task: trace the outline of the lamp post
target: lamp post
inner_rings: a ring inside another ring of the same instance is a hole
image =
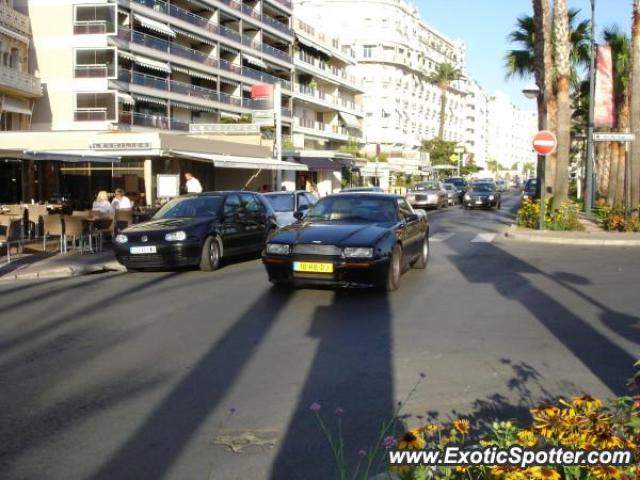
[[[537,195],[540,200],[540,208],[539,229],[544,231],[545,217],[545,171],[546,157],[543,155],[538,155],[538,163],[537,168],[538,174],[537,191]],[[524,88],[522,91],[526,98],[531,99],[537,99],[542,95],[542,104],[546,106],[547,100],[546,90],[540,90],[537,85],[533,84]],[[543,112],[540,124],[542,130],[547,130],[547,119],[546,112]]]
[[[591,215],[593,203],[594,185],[593,171],[594,157],[594,149],[593,134],[594,130],[595,88],[595,63],[596,57],[595,24],[595,0],[590,0],[591,6],[591,46],[590,44],[591,55],[589,73],[589,86],[590,90],[588,123],[587,136],[587,159],[585,173],[586,180],[584,206],[586,216]]]

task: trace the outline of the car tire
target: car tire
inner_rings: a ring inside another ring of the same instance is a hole
[[[497,208],[498,210],[501,209],[501,202],[498,202],[497,204]]]
[[[125,267],[127,273],[134,273],[142,271],[140,269],[136,269],[128,267]]]
[[[385,281],[383,287],[385,291],[390,292],[395,291],[399,288],[400,278],[402,271],[402,248],[398,245],[396,245],[392,252],[388,267]]]
[[[200,270],[208,272],[218,270],[220,263],[220,247],[216,238],[210,235],[205,241],[202,248],[200,262],[199,266]]]
[[[428,237],[425,237],[422,247],[421,252],[417,259],[411,264],[412,268],[419,269],[426,269],[428,264],[430,250],[429,241]]]

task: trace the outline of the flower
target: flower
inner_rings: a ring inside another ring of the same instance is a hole
[[[557,433],[558,429],[561,425],[562,420],[561,411],[558,407],[551,405],[546,406],[542,406],[537,409],[531,410],[534,422],[533,423],[533,429],[545,438],[550,438]]]
[[[439,424],[430,424],[421,428],[420,430],[425,433],[429,435],[430,435],[441,430],[443,430],[443,426]]]
[[[459,432],[460,433],[464,435],[468,434],[470,431],[470,424],[468,420],[464,419],[458,419],[453,421],[453,428]]]
[[[421,449],[425,447],[426,443],[419,430],[415,429],[406,432],[401,438],[398,443],[398,449],[404,450],[405,449]]]
[[[522,446],[531,448],[536,446],[538,442],[537,438],[533,432],[529,430],[521,430],[517,435],[519,441]]]
[[[343,416],[345,412],[342,408],[338,407],[335,411],[335,415],[341,417],[339,416]]]
[[[599,480],[620,479],[623,473],[622,470],[613,466],[596,466],[591,469],[591,473]]]
[[[396,445],[397,442],[396,441],[395,437],[391,436],[386,436],[388,437],[385,437],[382,443],[385,449],[389,449]]]
[[[524,475],[522,471],[518,467],[510,466],[499,466],[495,465],[490,468],[490,472],[492,477],[501,479],[510,480],[523,480],[528,477]]]
[[[321,409],[321,405],[318,403],[315,402],[311,404],[309,408],[312,412],[317,413]]]
[[[561,478],[560,474],[555,470],[551,468],[543,467],[531,467],[528,472],[528,477],[535,480],[560,480]]]
[[[571,403],[577,408],[581,408],[588,412],[596,410],[602,407],[602,401],[594,398],[589,395],[583,395],[578,397],[573,398]]]

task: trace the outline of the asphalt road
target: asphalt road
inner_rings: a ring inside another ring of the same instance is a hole
[[[640,261],[637,250],[621,248],[566,247],[508,242],[500,237],[517,198],[511,196],[499,212],[452,209],[432,213],[432,257],[427,271],[411,271],[402,277],[400,290],[390,295],[366,291],[298,290],[283,293],[270,287],[258,259],[243,259],[209,275],[199,271],[96,275],[73,279],[1,284],[0,297],[0,479],[233,479],[314,480],[335,478],[331,456],[309,406],[316,401],[332,426],[336,407],[342,407],[347,454],[352,459],[376,437],[381,420],[387,418],[423,372],[428,376],[404,407],[406,425],[416,426],[430,415],[443,419],[463,413],[475,423],[492,418],[526,418],[528,408],[543,398],[587,392],[603,397],[626,392],[624,382],[640,349],[640,300],[637,289]]]

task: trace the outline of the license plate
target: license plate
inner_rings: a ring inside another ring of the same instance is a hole
[[[482,201],[480,200],[476,200],[475,203],[478,204],[482,204]]]
[[[293,270],[297,272],[318,273],[333,273],[334,269],[334,265],[331,263],[305,262],[297,262],[297,261],[293,263]]]
[[[156,246],[139,246],[135,247],[130,247],[130,254],[147,254],[156,253]]]

